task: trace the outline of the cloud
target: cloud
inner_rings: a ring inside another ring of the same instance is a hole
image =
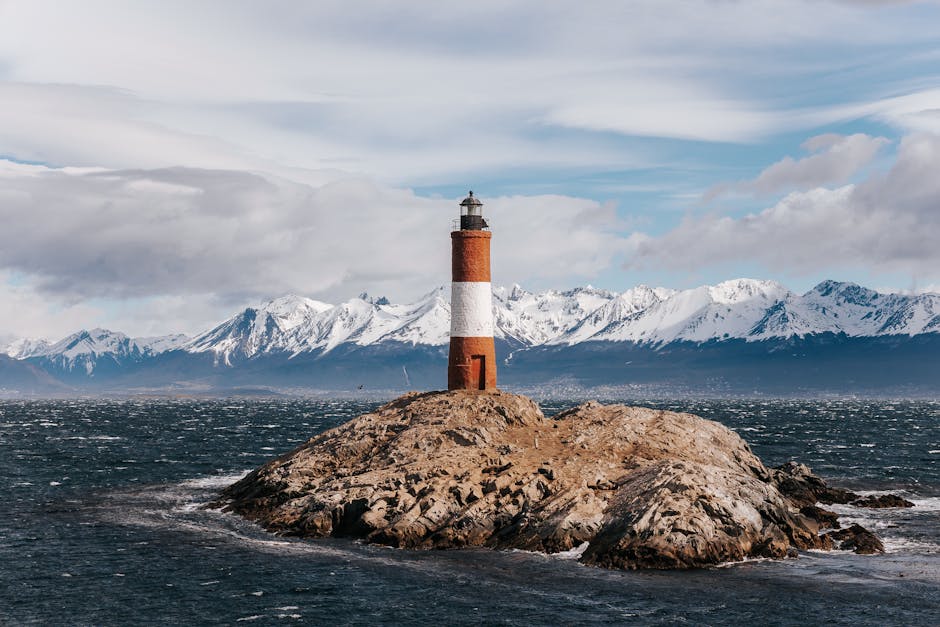
[[[684,269],[744,261],[755,261],[773,270],[805,275],[859,266],[875,273],[899,272],[927,280],[936,280],[940,275],[940,248],[937,244],[937,235],[940,231],[940,179],[935,174],[940,166],[940,135],[916,134],[904,138],[900,143],[896,160],[888,172],[872,175],[861,183],[831,189],[823,187],[789,194],[775,205],[759,213],[737,218],[725,216],[686,217],[677,228],[657,237],[637,233],[631,236],[629,267],[665,266]]]
[[[428,198],[426,190],[489,184],[505,189],[551,189],[560,195],[485,198],[494,230],[495,280],[525,282],[534,287],[591,277],[616,263],[627,246],[616,210],[602,201],[652,177],[683,193],[700,187],[736,146],[711,146],[703,142],[757,142],[785,133],[863,117],[912,131],[939,130],[940,90],[924,89],[934,67],[921,56],[935,43],[935,6],[864,9],[844,4],[771,0],[702,3],[691,0],[655,0],[546,6],[536,1],[412,4],[321,2],[165,2],[145,4],[98,0],[80,3],[0,2],[0,157],[54,166],[0,165],[0,271],[16,273],[33,302],[99,310],[116,323],[164,316],[195,324],[229,307],[291,290],[333,301],[367,289],[403,299],[447,278],[447,231],[456,198]],[[880,138],[811,147],[813,154],[771,166],[759,188],[803,191],[786,201],[798,215],[802,206],[842,202],[839,190],[812,190],[854,179]],[[660,207],[674,208],[676,200],[654,191],[630,198],[620,212],[665,228]],[[857,204],[865,193],[860,186],[845,193]],[[637,235],[629,250],[641,250],[644,236]],[[93,313],[75,308],[73,321]]]
[[[449,232],[459,199],[430,199],[358,178],[315,186],[269,175],[239,171],[174,168],[147,170],[57,169],[0,162],[0,218],[6,226],[0,232],[0,267],[21,274],[34,289],[53,299],[137,299],[198,296],[239,305],[247,300],[296,292],[328,299],[345,298],[366,289],[408,299],[449,280]],[[560,196],[485,198],[486,213],[494,229],[493,258],[500,277],[534,283],[590,277],[610,265],[623,246],[614,209],[589,200]]]
[[[77,302],[65,303],[51,300],[22,282],[23,278],[7,271],[0,271],[0,318],[3,322],[0,328],[0,352],[9,342],[21,337],[37,338],[42,337],[58,339],[93,321],[100,320],[104,315],[104,310],[86,302]]]
[[[860,170],[873,160],[881,148],[891,142],[887,138],[871,136],[859,133],[847,136],[831,133],[811,137],[801,145],[812,155],[796,160],[788,156],[766,168],[753,180],[715,186],[705,193],[705,199],[709,200],[728,192],[741,192],[757,194],[767,194],[785,190],[806,190],[825,185],[846,183]]]
[[[828,85],[834,73],[857,65],[859,46],[877,52],[904,42],[933,41],[933,20],[904,11],[865,11],[835,4],[766,1],[709,3],[704,11],[696,1],[596,2],[592,10],[527,2],[403,8],[380,2],[360,2],[354,15],[340,2],[205,3],[165,2],[145,6],[103,1],[70,5],[37,1],[0,4],[0,66],[3,70],[0,154],[59,165],[90,165],[117,168],[191,167],[260,170],[297,179],[284,169],[349,172],[400,185],[450,183],[469,172],[504,173],[507,169],[624,168],[648,165],[649,159],[609,138],[641,136],[744,143],[839,116],[881,116],[895,124],[934,124],[917,99],[871,105],[882,93],[857,93],[821,107],[793,101],[794,80],[803,92]],[[805,58],[815,51],[823,58],[807,73]],[[768,73],[784,77],[767,88]],[[869,85],[863,74],[853,84]]]
[[[722,142],[748,141],[767,134],[776,127],[775,113],[762,111],[755,104],[739,100],[723,99],[716,94],[710,94],[686,86],[682,89],[634,78],[625,80],[632,88],[623,92],[609,87],[595,98],[584,98],[572,103],[555,105],[542,119],[550,124],[595,131],[609,131],[625,135],[646,136]]]
[[[884,6],[919,3],[925,0],[830,0],[832,1],[852,5],[856,5],[864,7],[873,6]]]
[[[897,127],[914,132],[924,132],[940,134],[940,89],[933,88],[875,101],[867,104],[863,104],[849,110],[849,116],[870,116],[884,121]]]

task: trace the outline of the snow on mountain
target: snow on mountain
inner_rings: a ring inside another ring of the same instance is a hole
[[[56,343],[46,345],[18,358],[41,358],[59,369],[70,371],[82,369],[90,376],[97,366],[100,358],[107,358],[119,364],[134,361],[138,361],[181,346],[189,339],[183,335],[176,335],[133,339],[122,333],[99,328],[83,330],[70,335]]]
[[[528,292],[519,286],[492,290],[496,337],[526,346],[545,344],[571,345],[589,341],[633,342],[661,346],[677,340],[700,342],[737,338],[753,341],[823,333],[843,333],[850,336],[905,335],[940,332],[940,294],[901,295],[879,293],[854,284],[825,281],[801,296],[772,281],[740,279],[681,291],[639,286],[618,294],[588,286],[565,291]],[[364,294],[336,306],[291,294],[245,310],[191,340],[181,335],[137,339],[103,329],[83,330],[51,345],[43,340],[16,340],[5,350],[18,359],[41,359],[63,369],[93,372],[103,357],[120,365],[172,350],[214,354],[216,363],[231,365],[233,361],[265,354],[293,356],[303,353],[325,354],[344,344],[363,346],[394,342],[413,345],[443,346],[449,342],[450,287],[438,287],[412,303],[398,304]]]
[[[511,289],[498,287],[493,290],[495,331],[497,337],[517,341],[526,345],[543,344],[564,333],[579,323],[583,318],[616,298],[616,293],[587,286],[563,292],[552,290],[540,293],[531,293],[515,284]]]
[[[24,359],[43,352],[51,345],[50,341],[42,338],[20,338],[10,342],[0,351],[15,359]]]
[[[230,365],[235,358],[248,358],[265,353],[286,353],[292,356],[307,352],[326,353],[343,344],[368,345],[386,342],[440,346],[449,343],[450,315],[450,288],[441,286],[412,303],[393,304],[384,298],[372,298],[366,293],[335,306],[319,303],[311,308],[308,301],[294,297],[266,303],[257,308],[249,308],[211,330],[194,338],[184,349],[193,353],[213,352],[217,362]],[[589,287],[579,288],[565,292],[549,291],[534,295],[515,285],[512,289],[494,288],[494,314],[497,337],[514,340],[527,345],[540,344],[566,331],[588,314],[615,297],[614,293]]]
[[[389,341],[417,344],[441,345],[448,341],[450,311],[443,286],[430,292],[412,304],[394,305],[384,298],[370,298],[367,293],[335,306],[297,297],[289,297],[268,302],[257,308],[249,308],[211,330],[193,339],[184,349],[193,353],[214,352],[216,361],[230,365],[234,357],[249,358],[262,353],[288,353],[291,357],[303,352],[329,351],[344,343],[363,345]]]
[[[649,306],[634,306],[632,298],[619,314],[600,309],[569,332],[551,343],[572,344],[584,341],[629,341],[641,343],[664,344],[679,340],[699,342],[737,338],[753,341],[823,333],[843,333],[850,336],[869,336],[899,334],[913,335],[940,331],[940,294],[924,294],[913,296],[882,294],[854,284],[825,281],[803,295],[794,294],[776,282],[739,279],[668,294],[665,298],[653,299],[647,294]],[[617,300],[606,307],[612,310]]]
[[[884,321],[878,329],[878,334],[899,334],[914,335],[926,332],[940,332],[940,294],[921,294],[916,296],[904,299],[889,315],[887,311],[881,312],[874,317],[878,322]]]
[[[701,342],[716,338],[745,337],[753,326],[763,317],[768,308],[791,294],[787,289],[775,282],[738,279],[710,286],[670,293],[660,289],[660,293],[635,288],[638,292],[631,295],[619,318],[614,317],[594,334],[588,335],[593,321],[589,318],[586,324],[557,339],[554,343],[572,344],[583,341],[628,341],[644,343],[666,343],[678,340]],[[595,324],[599,327],[605,320],[599,320]]]
[[[843,333],[850,336],[907,335],[940,331],[940,294],[923,294],[912,296],[879,293],[855,284],[824,281],[802,296],[793,296],[771,308],[750,334],[752,338],[759,339],[828,332]]]
[[[170,334],[172,335],[134,338],[132,342],[136,344],[144,354],[156,355],[161,353],[178,349],[185,345],[191,338],[184,334]]]
[[[882,294],[854,284],[831,281],[824,281],[805,294],[802,299],[802,305],[818,316],[817,326],[829,326],[829,330],[844,332],[849,335],[873,335],[877,333],[877,328],[881,326],[876,318],[885,318],[891,316],[890,312],[898,306],[899,296],[890,294]]]
[[[305,297],[294,295],[287,295],[267,302],[261,309],[267,316],[276,321],[279,328],[288,331],[302,324],[308,319],[331,308],[329,304]]]
[[[439,345],[448,342],[450,311],[447,292],[441,286],[412,303],[396,305],[384,298],[374,299],[365,294],[329,309],[310,323],[307,335],[303,338],[297,338],[297,352],[321,350],[327,352],[344,343],[350,343],[362,346],[391,341],[415,344]]]
[[[357,334],[355,342],[361,346],[386,341],[393,341],[413,344],[440,345],[449,343],[450,317],[449,289],[442,286],[425,295],[414,303],[402,305],[391,305],[386,299],[383,304],[376,305],[376,313],[361,333]]]
[[[332,308],[329,304],[296,295],[288,295],[267,302],[256,308],[248,308],[212,329],[197,336],[180,348],[192,353],[213,352],[218,360],[230,366],[232,355],[248,357],[267,352],[290,352],[294,349],[292,337],[303,334],[303,329],[313,319]]]
[[[376,305],[374,301],[364,295],[336,306],[324,312],[323,316],[313,320],[309,327],[311,331],[297,347],[297,352],[304,350],[313,350],[319,348],[328,351],[343,343],[350,341],[354,342],[361,337],[375,316],[380,305]]]
[[[557,343],[574,344],[588,339],[604,331],[635,314],[645,310],[655,304],[673,296],[677,292],[663,288],[651,288],[645,285],[641,285],[630,289],[603,304],[585,317],[563,334],[552,339],[549,343]]]
[[[924,332],[936,331],[940,325],[940,294],[923,294],[912,296],[893,294],[883,294],[854,284],[825,281],[803,296],[806,306],[819,316],[819,326],[827,325],[834,331],[840,331],[850,335],[877,335],[900,334],[912,335]]]

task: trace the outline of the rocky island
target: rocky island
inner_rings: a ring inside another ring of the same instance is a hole
[[[255,470],[226,489],[214,506],[235,512],[279,534],[313,537],[349,537],[389,546],[418,549],[472,547],[513,548],[551,553],[576,549],[583,563],[613,568],[687,568],[757,557],[786,557],[801,549],[841,547],[867,553],[884,551],[878,538],[857,525],[841,530],[836,515],[816,504],[857,502],[862,506],[904,506],[908,502],[859,500],[858,495],[828,486],[805,466],[791,462],[779,468],[766,468],[737,434],[718,423],[689,414],[589,402],[547,419],[533,400],[510,393],[456,390],[447,392],[410,393],[327,432]]]

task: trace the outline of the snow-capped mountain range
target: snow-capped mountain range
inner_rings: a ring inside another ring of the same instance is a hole
[[[99,328],[89,330],[82,330],[54,343],[41,339],[21,339],[13,342],[6,349],[6,353],[15,359],[42,358],[52,366],[66,370],[82,369],[90,376],[103,357],[117,364],[139,361],[169,351],[184,347],[190,338],[181,334],[153,337],[131,338],[122,333]]]
[[[515,347],[568,346],[589,342],[628,342],[654,347],[681,341],[697,343],[735,339],[754,341],[832,333],[855,337],[940,333],[940,294],[901,295],[880,293],[854,284],[826,281],[804,294],[797,294],[772,281],[739,279],[682,291],[638,286],[620,294],[588,286],[565,291],[529,292],[517,286],[492,290],[496,337]],[[439,287],[411,304],[397,304],[365,294],[336,306],[296,295],[285,296],[245,310],[209,330],[192,338],[182,335],[135,339],[106,329],[82,330],[54,343],[43,340],[19,339],[1,351],[16,359],[39,360],[63,371],[83,371],[90,376],[104,359],[119,366],[171,351],[211,355],[216,366],[225,366],[262,355],[281,355],[291,358],[304,353],[324,355],[341,346],[366,346],[385,344],[440,346],[448,343],[450,310],[448,287]]]
[[[886,335],[913,335],[940,331],[940,294],[929,293],[912,296],[880,293],[854,284],[825,281],[803,295],[794,293],[776,282],[739,279],[682,291],[652,290],[643,286],[627,291],[548,343],[569,345],[585,341],[625,341],[650,344],[664,344],[679,340],[702,342],[713,340],[740,339],[752,341],[827,333],[841,333],[855,337],[869,337]]]

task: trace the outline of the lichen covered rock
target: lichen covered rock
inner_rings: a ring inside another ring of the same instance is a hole
[[[316,437],[291,452],[262,466],[225,490],[218,504],[279,533],[311,537],[346,536],[397,547],[440,548],[479,546],[558,552],[589,543],[580,560],[586,563],[615,568],[686,568],[757,556],[782,557],[798,549],[831,547],[831,539],[820,535],[816,519],[799,512],[816,503],[815,492],[805,492],[809,469],[795,473],[767,469],[737,434],[722,425],[688,414],[590,402],[548,419],[531,399],[509,393],[453,391],[409,394]],[[783,484],[799,495],[794,500],[777,488]]]

